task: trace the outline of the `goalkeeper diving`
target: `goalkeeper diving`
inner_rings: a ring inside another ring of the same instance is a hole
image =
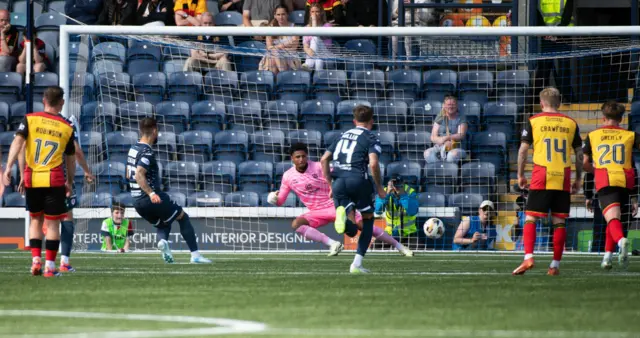
[[[308,146],[303,143],[293,143],[290,148],[289,153],[294,166],[285,172],[283,176],[280,189],[268,194],[268,203],[279,206],[284,204],[290,192],[294,192],[309,211],[295,218],[292,223],[293,229],[307,239],[327,245],[330,249],[329,256],[336,256],[344,249],[343,244],[330,238],[316,229],[335,221],[336,215],[335,205],[329,194],[330,188],[323,176],[320,163],[308,160]],[[373,236],[377,239],[393,246],[403,255],[408,257],[413,256],[413,252],[409,250],[380,228],[374,227]],[[356,212],[356,225],[347,219],[345,234],[353,238],[362,226],[362,216]]]

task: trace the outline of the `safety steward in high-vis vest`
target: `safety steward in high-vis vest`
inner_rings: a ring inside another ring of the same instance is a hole
[[[573,0],[539,0],[538,5],[540,13],[546,26],[561,26],[563,15],[566,7],[566,3]],[[570,22],[565,26],[574,26],[574,19],[572,16]],[[572,11],[572,7],[567,9]]]
[[[112,217],[108,218],[104,220],[101,227],[102,243],[101,251],[110,251],[114,250],[120,252],[124,252],[129,251],[130,241],[130,237],[133,236],[133,229],[129,219],[124,218],[125,206],[115,201],[112,206]]]
[[[408,185],[403,183],[401,177],[394,177],[389,182],[385,190],[388,193],[384,199],[376,197],[375,214],[383,214],[386,221],[386,226],[385,231],[395,237],[407,237],[417,232],[416,220],[419,207],[416,191]]]

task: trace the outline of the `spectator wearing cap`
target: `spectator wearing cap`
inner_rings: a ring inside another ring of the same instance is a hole
[[[376,197],[375,208],[375,213],[384,216],[386,223],[385,231],[395,238],[409,238],[411,235],[416,237],[417,229],[416,222],[419,209],[419,204],[416,191],[411,187],[403,182],[402,177],[398,176],[393,176],[385,188],[386,194],[385,198]]]
[[[491,225],[491,220],[494,215],[495,210],[494,203],[489,200],[485,200],[480,205],[477,216],[464,217],[455,234],[453,242],[453,250],[488,250],[493,249],[496,236],[495,228]]]

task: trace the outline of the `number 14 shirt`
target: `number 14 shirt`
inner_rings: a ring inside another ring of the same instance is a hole
[[[578,125],[571,117],[558,113],[546,113],[542,112],[529,118],[521,135],[521,142],[533,145],[533,161],[534,165],[530,185],[530,190],[551,190],[570,191],[571,181],[571,150],[582,146]]]
[[[596,192],[605,187],[620,187],[629,189],[633,189],[635,185],[635,173],[633,167],[633,159],[632,155],[633,149],[640,147],[640,138],[637,133],[615,126],[603,126],[589,133],[585,140],[583,147],[584,154],[589,155],[593,161]]]

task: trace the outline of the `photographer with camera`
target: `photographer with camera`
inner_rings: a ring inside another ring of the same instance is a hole
[[[477,216],[463,217],[462,221],[459,226],[454,237],[453,244],[453,250],[457,251],[466,250],[488,250],[493,248],[496,236],[495,229],[491,224],[491,220],[495,213],[494,203],[489,200],[485,200],[480,204]]]
[[[417,236],[417,230],[416,221],[418,212],[419,204],[416,191],[411,187],[403,182],[401,176],[394,176],[388,183],[385,189],[386,194],[385,198],[376,197],[375,209],[375,213],[384,215],[386,222],[385,232],[392,235],[395,238],[408,238],[411,236]]]

